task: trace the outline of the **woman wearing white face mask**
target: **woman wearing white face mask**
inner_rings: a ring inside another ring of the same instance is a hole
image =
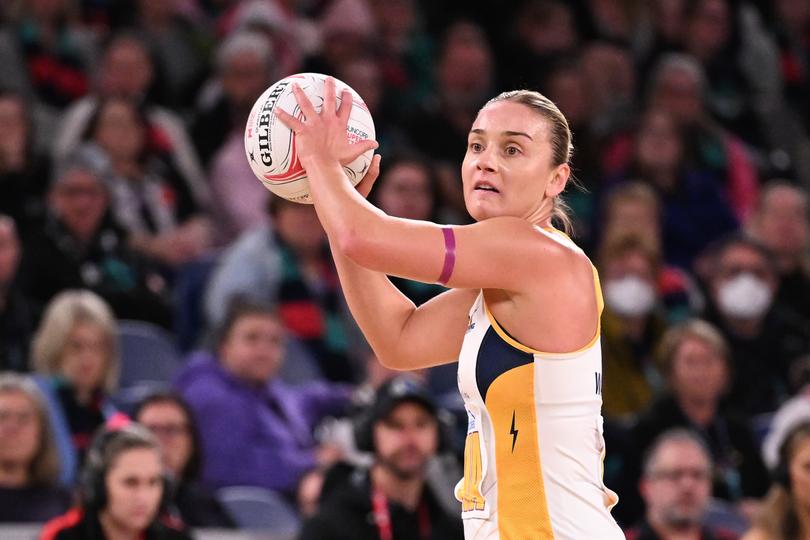
[[[742,412],[753,414],[773,411],[787,394],[786,374],[788,365],[792,359],[810,351],[810,331],[793,314],[774,308],[773,299],[779,283],[771,253],[756,241],[740,236],[725,240],[713,249],[713,263],[707,286],[711,304],[705,316],[717,325],[730,344],[735,374],[730,397],[731,403]]]
[[[603,332],[603,365],[604,375],[603,398],[603,411],[606,416],[623,417],[634,415],[642,410],[649,404],[654,392],[662,386],[660,374],[653,361],[653,353],[667,325],[662,314],[656,280],[660,264],[659,253],[639,236],[624,235],[619,237],[607,240],[600,251],[600,273],[603,279],[606,308],[602,316]]]

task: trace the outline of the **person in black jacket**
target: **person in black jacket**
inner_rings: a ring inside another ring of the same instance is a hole
[[[49,193],[49,207],[45,225],[26,238],[20,275],[22,287],[42,306],[61,290],[71,288],[85,288],[94,291],[109,303],[119,318],[143,320],[169,327],[171,323],[171,310],[162,278],[148,260],[129,247],[127,234],[109,218],[109,194],[104,181],[104,169],[99,157],[88,148],[72,156],[56,175]]]
[[[28,361],[29,346],[34,327],[34,307],[31,301],[16,284],[18,277],[18,270],[21,252],[17,228],[13,218],[0,214],[0,371],[10,370],[23,372],[29,370]]]
[[[203,458],[198,430],[192,413],[185,401],[178,395],[171,392],[157,392],[148,396],[139,403],[132,415],[133,419],[148,428],[155,436],[160,443],[168,471],[172,474],[175,484],[172,501],[184,523],[191,527],[233,528],[235,524],[232,518],[217,500],[212,492],[200,479]]]
[[[722,399],[729,387],[731,376],[731,359],[728,344],[717,329],[705,321],[691,320],[669,330],[663,337],[661,347],[662,370],[667,380],[669,392],[656,401],[639,419],[633,431],[633,438],[639,451],[648,448],[659,434],[671,428],[680,427],[692,429],[703,439],[710,451],[714,464],[712,475],[714,496],[736,505],[739,512],[750,517],[756,512],[756,500],[763,496],[768,488],[769,478],[753,434],[747,421],[725,405]],[[633,497],[625,497],[625,503],[633,504]]]
[[[159,444],[147,429],[137,424],[128,424],[121,427],[105,426],[95,435],[81,478],[79,506],[46,524],[40,536],[40,540],[111,540],[117,538],[138,538],[142,540],[190,540],[188,534],[166,512],[170,491],[169,481],[165,474]]]
[[[365,416],[358,421],[356,435],[358,449],[373,452],[374,460],[372,467],[349,470],[339,464],[327,474],[318,512],[304,524],[299,540],[457,540],[464,538],[458,509],[455,514],[446,509],[426,484],[426,467],[429,461],[445,443],[440,429],[436,406],[424,386],[407,376],[399,376],[386,383],[378,390],[375,401]]]

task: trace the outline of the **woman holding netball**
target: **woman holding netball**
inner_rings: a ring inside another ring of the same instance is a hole
[[[602,482],[601,352],[599,319],[603,304],[597,275],[592,263],[568,237],[551,226],[553,216],[564,218],[557,199],[570,177],[571,134],[566,119],[553,103],[536,92],[518,91],[497,95],[482,108],[471,128],[462,173],[465,203],[476,224],[452,227],[388,216],[363,199],[378,173],[379,159],[376,155],[368,175],[355,191],[340,166],[377,145],[372,140],[349,145],[345,134],[352,101],[346,94],[337,109],[334,82],[329,78],[325,88],[323,112],[319,115],[299,87],[294,92],[305,119],[299,120],[279,111],[279,118],[296,133],[299,158],[307,172],[316,209],[331,242],[343,289],[353,314],[380,360],[389,367],[408,370],[459,361],[458,381],[469,417],[465,454],[465,475],[456,488],[468,539],[616,539],[625,538],[609,513],[617,498]],[[385,274],[446,285],[452,289],[417,307],[396,290]]]

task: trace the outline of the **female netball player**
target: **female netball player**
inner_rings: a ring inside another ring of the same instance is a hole
[[[372,140],[349,145],[345,134],[352,98],[345,93],[337,111],[334,81],[326,81],[323,111],[319,115],[299,87],[294,91],[304,117],[300,120],[279,112],[280,119],[295,132],[299,158],[308,175],[316,210],[331,242],[343,289],[353,314],[380,360],[389,367],[406,370],[459,361],[458,380],[469,418],[463,478],[456,487],[467,539],[564,540],[625,538],[609,513],[617,498],[602,482],[601,356],[599,334],[602,299],[595,268],[579,248],[550,224],[560,209],[557,199],[570,177],[571,134],[566,119],[552,102],[536,92],[518,91],[498,95],[483,107],[471,128],[461,172],[466,206],[477,224],[452,227],[388,216],[365,200],[345,176],[340,166],[377,145]],[[452,289],[417,308],[390,283],[385,274],[446,285]],[[365,183],[373,183],[380,160],[376,157]]]

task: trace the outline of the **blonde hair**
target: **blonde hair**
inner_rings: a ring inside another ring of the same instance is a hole
[[[111,392],[117,387],[120,363],[116,320],[110,308],[102,298],[89,290],[67,290],[54,297],[47,307],[39,327],[33,340],[32,355],[35,369],[38,373],[49,376],[61,374],[61,358],[70,333],[78,323],[88,323],[98,327],[103,331],[107,347],[107,354],[103,387],[106,391]]]
[[[0,378],[0,395],[19,394],[26,396],[33,405],[36,411],[36,419],[38,423],[40,436],[36,452],[29,465],[29,483],[33,485],[53,485],[57,483],[60,472],[60,461],[54,435],[51,428],[51,424],[44,398],[35,383],[31,379],[15,373],[1,373]]]
[[[545,119],[551,127],[550,142],[552,149],[552,165],[556,167],[563,164],[569,163],[573,154],[572,134],[566,118],[557,106],[548,98],[539,92],[527,90],[515,90],[501,93],[488,101],[484,107],[497,102],[506,101],[517,103],[527,106]],[[573,225],[570,208],[560,194],[552,200],[552,219],[557,221],[562,227],[565,233],[569,235],[573,233]],[[570,181],[579,186],[575,178],[571,177]]]
[[[671,377],[674,359],[681,345],[689,339],[695,339],[710,346],[718,354],[724,359],[727,369],[730,369],[730,350],[727,342],[720,332],[712,324],[700,319],[691,319],[669,329],[662,338],[657,351],[663,373],[667,379]]]

